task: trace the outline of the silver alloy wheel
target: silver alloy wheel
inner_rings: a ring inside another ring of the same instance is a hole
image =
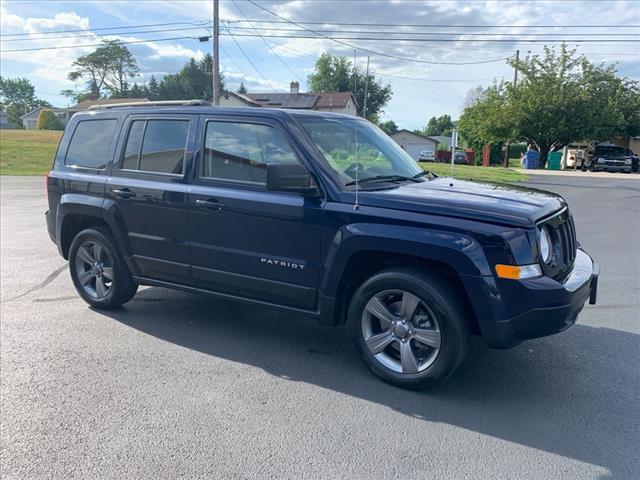
[[[440,350],[441,342],[441,335],[438,321],[432,310],[414,294],[403,290],[386,290],[373,295],[366,304],[362,314],[362,331],[365,342],[370,351],[381,364],[396,372],[406,374],[413,374],[421,372],[428,368],[435,361]]]
[[[92,297],[96,299],[101,299],[106,297],[113,287],[114,276],[113,273],[113,261],[108,251],[98,242],[91,240],[81,244],[76,253],[75,260],[75,267],[77,280],[85,292]]]

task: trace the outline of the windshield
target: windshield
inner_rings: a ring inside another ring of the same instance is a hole
[[[626,154],[626,150],[624,148],[616,146],[598,146],[597,145],[595,155],[612,155],[617,156]]]
[[[401,181],[415,177],[423,171],[412,158],[395,142],[381,130],[370,123],[359,119],[310,117],[300,115],[298,118],[302,126],[324,157],[334,176],[341,185],[346,186],[364,182],[372,183],[379,182]]]

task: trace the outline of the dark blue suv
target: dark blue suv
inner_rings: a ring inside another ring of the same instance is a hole
[[[152,285],[202,293],[293,312],[333,326],[346,324],[364,361],[376,375],[399,386],[412,387],[431,385],[449,376],[465,358],[470,334],[481,335],[490,347],[509,348],[526,339],[558,333],[573,324],[587,299],[595,302],[598,267],[579,246],[571,214],[565,201],[557,195],[537,190],[440,178],[425,171],[377,127],[359,118],[335,114],[255,108],[214,108],[203,102],[186,102],[180,105],[119,105],[76,114],[67,126],[47,181],[49,206],[46,216],[49,234],[68,263],[78,295],[95,308],[115,308],[132,299],[139,285]]]

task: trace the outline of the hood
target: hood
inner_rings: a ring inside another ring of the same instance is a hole
[[[359,203],[363,205],[439,215],[443,215],[520,227],[531,227],[541,218],[545,217],[565,207],[567,202],[558,195],[546,191],[510,185],[458,180],[439,177],[433,180],[417,183],[406,183],[392,189],[371,191],[359,190]]]

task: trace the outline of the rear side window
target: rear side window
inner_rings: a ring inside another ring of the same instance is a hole
[[[206,178],[212,178],[266,184],[266,166],[271,163],[299,163],[298,158],[280,131],[270,126],[246,123],[223,122],[209,121],[206,127],[205,148],[203,166],[201,175]]]
[[[115,131],[117,124],[117,120],[113,119],[106,119],[102,120],[91,120],[81,121],[77,124],[66,153],[65,164],[71,166],[75,166],[98,169],[104,169],[107,163],[109,150]]]
[[[136,120],[131,123],[122,161],[122,168],[128,170],[134,170],[153,173],[182,175],[184,167],[184,157],[190,122],[186,120]]]

